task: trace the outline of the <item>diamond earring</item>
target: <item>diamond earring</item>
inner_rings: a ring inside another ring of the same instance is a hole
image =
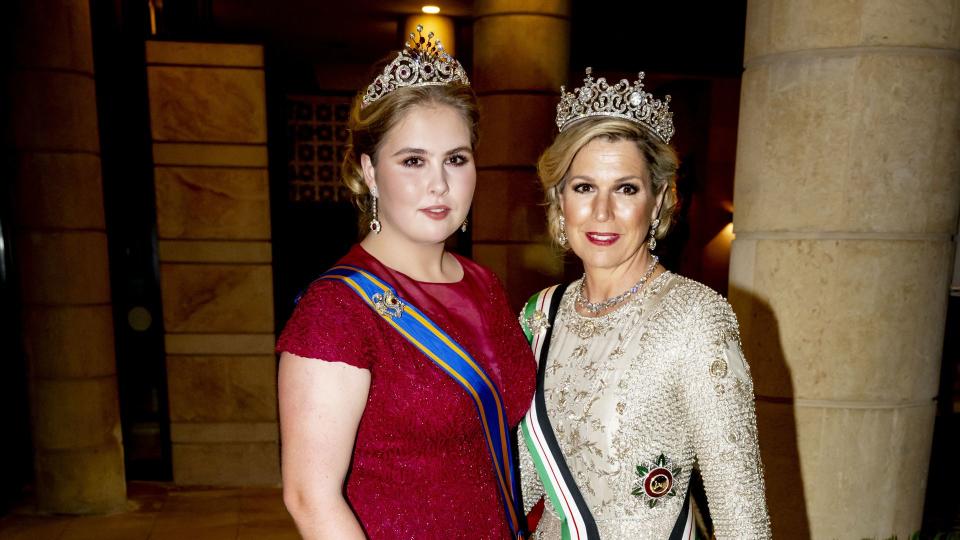
[[[650,226],[648,246],[650,251],[654,251],[657,245],[656,232],[660,224],[660,220],[661,219],[657,218],[652,221]]]
[[[372,203],[372,207],[371,211],[372,215],[372,218],[369,225],[370,230],[375,233],[379,234],[381,230],[381,224],[378,218],[378,198],[375,193],[371,193]]]
[[[559,218],[559,229],[557,237],[557,243],[563,248],[567,247],[567,238],[565,230],[565,218],[561,215]]]

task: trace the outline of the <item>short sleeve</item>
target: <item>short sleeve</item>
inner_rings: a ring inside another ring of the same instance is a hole
[[[380,323],[366,304],[344,284],[328,280],[318,280],[311,285],[301,298],[279,337],[276,347],[277,353],[288,352],[302,357],[341,362],[363,369],[371,369],[375,356],[370,338],[371,328]]]

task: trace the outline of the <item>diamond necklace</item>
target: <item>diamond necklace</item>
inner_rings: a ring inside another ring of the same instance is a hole
[[[586,281],[586,272],[578,285],[576,299],[577,304],[590,313],[594,315],[604,310],[617,305],[626,299],[635,294],[640,290],[652,274],[659,261],[658,257],[654,255],[652,262],[641,279],[628,290],[616,296],[597,303],[592,303],[587,300],[584,295],[584,284]]]

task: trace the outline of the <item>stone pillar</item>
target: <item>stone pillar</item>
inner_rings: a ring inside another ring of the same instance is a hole
[[[20,19],[16,39],[16,61],[9,80],[12,102],[12,141],[16,167],[17,249],[22,285],[24,344],[30,383],[36,494],[40,510],[58,513],[104,513],[124,507],[126,499],[103,198],[89,7],[88,2],[77,0],[18,1]]]
[[[731,264],[731,299],[742,323],[744,344],[756,383],[760,430],[774,529],[777,538],[905,538],[920,529],[927,477],[949,281],[960,194],[960,2],[943,0],[920,3],[888,0],[813,3],[797,0],[750,0],[748,8],[735,193],[735,240]]]
[[[146,49],[149,99],[154,158],[162,305],[164,317],[174,482],[189,485],[267,485],[279,483],[278,421],[276,410],[276,360],[273,352],[274,332],[266,120],[266,102],[262,46],[150,41]]]
[[[492,268],[504,282],[512,304],[518,308],[534,291],[559,280],[562,273],[562,261],[550,246],[547,234],[542,192],[537,181],[535,165],[540,153],[549,145],[556,130],[554,121],[560,86],[567,83],[570,30],[570,6],[568,0],[478,0],[475,4],[473,85],[479,97],[482,117],[481,134],[477,155],[478,181],[472,216],[473,255],[477,261]]]

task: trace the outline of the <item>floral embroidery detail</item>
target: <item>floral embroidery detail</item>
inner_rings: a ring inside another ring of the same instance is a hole
[[[581,316],[567,322],[567,328],[578,337],[583,340],[588,340],[606,334],[612,327],[603,321],[586,318]]]
[[[638,484],[631,493],[647,503],[650,508],[655,508],[663,497],[673,497],[677,494],[674,483],[674,479],[681,474],[681,468],[676,465],[662,453],[656,459],[648,463],[637,465],[636,473],[640,480]]]

